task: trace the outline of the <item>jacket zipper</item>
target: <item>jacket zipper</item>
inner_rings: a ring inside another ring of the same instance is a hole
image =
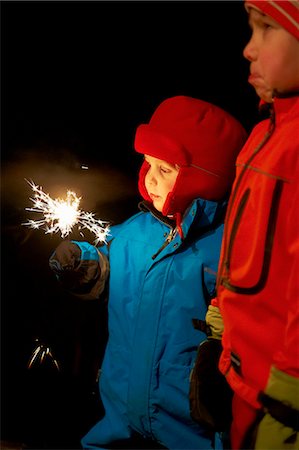
[[[174,238],[177,232],[177,228],[172,228],[170,231],[170,232],[166,238],[165,242],[163,244],[160,248],[152,257],[153,260],[165,249]]]
[[[227,244],[228,236],[228,225],[232,210],[239,187],[244,176],[247,171],[249,165],[255,157],[261,150],[267,142],[271,137],[274,131],[275,127],[275,113],[273,108],[272,110],[272,114],[270,118],[270,123],[269,127],[262,140],[245,163],[243,168],[240,173],[235,185],[233,192],[231,193],[227,211],[225,221],[224,233],[222,243],[222,247],[225,249],[223,257],[222,262],[218,270],[218,273],[216,285],[216,291],[218,291],[220,285],[223,284],[223,280],[224,278],[223,273],[225,269],[229,264],[228,255],[228,251],[230,254],[230,250],[233,243]]]

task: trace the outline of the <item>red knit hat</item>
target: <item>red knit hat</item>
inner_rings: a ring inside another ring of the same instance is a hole
[[[140,125],[137,129],[135,137],[135,150],[140,153],[149,155],[173,164],[178,164],[180,168],[173,190],[169,193],[162,210],[162,214],[166,215],[182,213],[194,199],[199,197],[208,200],[221,200],[229,190],[235,175],[235,159],[246,139],[247,135],[241,124],[232,116],[220,108],[202,100],[184,96],[177,96],[165,100],[158,106],[149,123]],[[145,200],[151,201],[145,186],[144,179],[149,167],[145,160],[139,172],[139,191]]]
[[[259,10],[265,14],[271,17],[290,33],[293,34],[299,41],[299,0],[274,0],[270,1],[258,0],[245,0],[245,6],[247,10],[251,6]]]

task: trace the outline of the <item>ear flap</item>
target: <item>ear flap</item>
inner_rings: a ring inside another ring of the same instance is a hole
[[[179,180],[181,171],[181,167],[177,176],[176,181],[172,189],[168,194],[163,206],[162,213],[165,216],[172,215],[179,211],[174,211],[174,208],[176,196],[175,194],[177,191],[177,187],[179,183],[180,185]]]
[[[198,198],[197,180],[195,176],[197,174],[193,168],[186,166],[182,166],[184,167],[180,167],[176,180],[171,192],[170,191],[168,195],[163,206],[162,214],[166,216],[184,212],[193,199]]]
[[[145,186],[145,177],[148,171],[150,166],[147,161],[144,160],[139,172],[138,186],[139,190],[140,193],[144,200],[148,201],[152,203],[152,200],[148,194],[147,190]]]
[[[217,201],[225,195],[224,188],[223,177],[213,174],[192,166],[184,166],[180,168],[174,187],[170,193],[169,193],[163,206],[162,215],[172,215],[178,213],[183,213],[190,204],[192,200],[199,197],[206,200]]]

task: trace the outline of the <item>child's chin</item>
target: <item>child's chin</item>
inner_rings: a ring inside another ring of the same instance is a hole
[[[163,203],[160,201],[154,201],[153,204],[156,210],[160,212],[162,212],[163,207]]]
[[[272,94],[273,96],[272,90],[260,88],[255,88],[256,92],[257,95],[263,100],[268,103],[271,103],[272,101]]]

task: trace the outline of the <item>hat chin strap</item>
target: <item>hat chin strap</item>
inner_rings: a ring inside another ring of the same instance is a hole
[[[173,191],[170,191],[167,196],[163,206],[162,211],[161,211],[163,215],[168,217],[170,216],[174,216],[175,214],[175,212],[171,211],[171,203],[173,203]]]
[[[164,203],[162,210],[162,214],[165,216],[173,218],[175,220],[176,226],[177,231],[182,240],[183,238],[184,240],[184,236],[183,232],[182,227],[183,214],[180,212],[172,212],[171,210],[171,206],[174,202],[174,191],[170,191]]]
[[[174,216],[178,213],[183,213],[184,206],[183,208],[182,200],[181,196],[177,193],[182,190],[181,176],[182,177],[183,168],[180,168],[179,172],[176,179],[175,183],[172,189],[168,194],[164,203],[162,210],[162,214],[166,216],[172,215]]]

